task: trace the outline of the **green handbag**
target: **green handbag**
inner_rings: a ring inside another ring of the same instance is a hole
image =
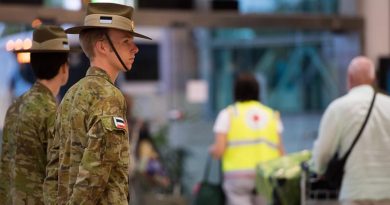
[[[218,165],[220,181],[219,183],[212,183],[208,181],[208,180],[210,173],[210,168],[212,160],[210,156],[209,155],[207,162],[205,170],[202,181],[200,185],[200,187],[195,199],[195,205],[224,205],[225,203],[225,196],[224,192],[222,188],[222,172],[221,167],[219,162]]]

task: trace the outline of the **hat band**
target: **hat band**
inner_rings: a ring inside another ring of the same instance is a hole
[[[91,14],[85,17],[84,26],[93,26],[104,27],[120,29],[125,30],[129,30],[133,32],[135,31],[134,21],[124,17],[116,15],[96,14]]]
[[[70,51],[68,41],[66,38],[55,38],[57,39],[53,39],[49,40],[39,43],[35,41],[32,42],[32,45],[31,50],[53,50],[58,51],[56,50],[63,51]]]

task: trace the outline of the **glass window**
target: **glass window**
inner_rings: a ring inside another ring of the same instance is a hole
[[[234,76],[241,71],[250,72],[255,74],[261,86],[261,101],[279,111],[290,113],[317,112],[324,110],[328,104],[345,90],[345,67],[346,69],[345,57],[352,57],[360,53],[359,36],[355,33],[336,34],[324,31],[299,31],[277,30],[247,29],[218,29],[211,32],[212,69],[211,74],[211,106],[215,113],[232,102],[232,89]]]

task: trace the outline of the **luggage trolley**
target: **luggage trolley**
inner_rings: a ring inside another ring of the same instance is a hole
[[[317,179],[309,170],[307,163],[302,163],[302,169],[300,182],[301,196],[301,205],[339,205],[338,199],[338,191],[323,189],[317,188],[319,187],[314,187],[317,180]]]

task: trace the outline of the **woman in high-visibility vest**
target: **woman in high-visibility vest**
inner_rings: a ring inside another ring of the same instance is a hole
[[[227,201],[229,205],[265,205],[266,203],[262,197],[255,194],[255,168],[258,164],[281,156],[284,152],[280,135],[283,128],[278,113],[259,102],[259,86],[257,81],[253,75],[247,74],[240,74],[235,81],[234,90],[234,97],[235,103],[222,110],[219,114],[214,125],[215,140],[214,144],[210,147],[210,152],[214,158],[222,160],[222,168],[224,176],[223,188],[227,197]]]

